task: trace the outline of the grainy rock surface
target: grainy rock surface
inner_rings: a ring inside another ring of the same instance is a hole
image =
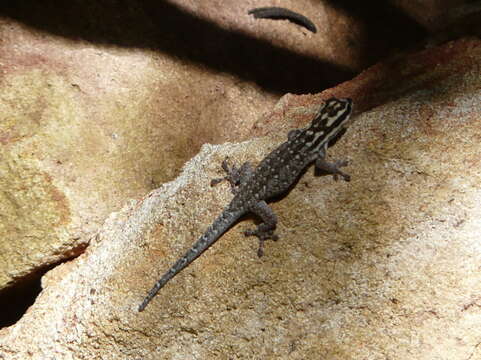
[[[37,269],[77,254],[112,211],[117,210],[130,198],[140,198],[152,189],[175,177],[184,162],[195,154],[203,143],[217,142],[229,137],[243,139],[259,116],[273,105],[275,97],[258,89],[254,84],[223,74],[216,74],[192,65],[188,67],[181,61],[144,49],[129,49],[41,35],[38,31],[8,19],[0,19],[0,185],[0,290],[12,285]],[[216,121],[230,125],[218,126]]]
[[[442,22],[446,14],[453,14],[464,2],[457,0],[430,1],[416,7],[400,0],[396,6],[380,2],[374,7],[345,2],[342,6],[334,2],[286,1],[282,5],[306,15],[317,25],[318,32],[314,34],[287,21],[257,20],[246,13],[251,8],[268,5],[253,1],[140,1],[126,5],[115,0],[62,2],[26,0],[0,3],[0,184],[0,290],[23,284],[39,270],[79,254],[109,213],[118,209],[130,198],[139,198],[166,181],[173,180],[186,160],[196,154],[202,144],[244,140],[259,132],[257,125],[262,125],[261,114],[268,114],[280,94],[318,92],[348,78],[392,52],[420,42]]]
[[[111,215],[83,255],[50,271],[43,279],[43,290],[35,303],[16,325],[0,330],[0,358],[13,359],[242,359],[443,359],[481,359],[481,221],[481,110],[481,42],[477,39],[464,39],[374,66],[351,81],[318,95],[297,97],[290,95],[281,100],[271,115],[262,120],[260,131],[276,126],[271,136],[236,144],[203,147],[201,152],[185,165],[179,177]],[[135,309],[153,283],[201,234],[232,196],[226,184],[211,188],[208,182],[222,173],[219,164],[227,154],[238,163],[248,160],[256,162],[285,137],[288,129],[305,124],[321,99],[332,95],[351,96],[362,113],[343,138],[330,150],[330,158],[348,158],[352,182],[346,183],[313,176],[310,170],[286,197],[272,205],[279,217],[279,242],[268,242],[263,259],[256,258],[256,239],[245,239],[241,231],[253,225],[251,218],[238,224],[189,268],[169,283],[142,314]]]

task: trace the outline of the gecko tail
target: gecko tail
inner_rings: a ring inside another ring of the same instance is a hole
[[[209,227],[206,231],[182,257],[174,263],[174,265],[160,278],[141,303],[138,308],[139,312],[143,311],[149,303],[162,287],[170,280],[185,268],[210,247],[214,243],[242,216],[243,212],[231,212],[226,209]]]

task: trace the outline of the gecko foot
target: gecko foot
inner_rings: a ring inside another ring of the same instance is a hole
[[[231,186],[231,189],[234,194],[236,194],[238,186],[248,177],[253,173],[253,169],[251,164],[249,162],[245,162],[240,168],[235,165],[229,166],[228,161],[228,157],[226,157],[222,163],[222,168],[227,175],[221,178],[216,178],[211,180],[211,186],[214,186],[223,181],[227,180]]]
[[[237,169],[235,166],[229,167],[228,162],[228,157],[226,157],[223,161],[221,165],[222,168],[226,174],[227,175],[221,178],[216,178],[211,180],[211,186],[214,186],[225,180],[229,181],[232,187],[236,187],[236,183],[235,174],[237,173]]]
[[[264,242],[267,240],[277,241],[279,238],[277,234],[274,234],[274,229],[268,230],[264,230],[262,227],[263,223],[254,230],[248,230],[244,231],[244,235],[247,236],[254,236],[258,237],[259,241],[259,247],[257,251],[257,253],[258,257],[262,257],[264,253],[263,248],[264,250]]]
[[[335,181],[338,181],[340,176],[344,180],[348,182],[350,181],[350,175],[343,172],[338,168],[348,166],[348,161],[344,160],[339,160],[332,163],[327,162],[323,159],[318,159],[315,163],[316,170],[318,170],[321,174],[332,175]]]

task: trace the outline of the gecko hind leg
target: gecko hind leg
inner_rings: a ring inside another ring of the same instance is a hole
[[[227,156],[222,163],[222,168],[227,175],[221,178],[216,178],[211,180],[211,186],[214,186],[223,181],[227,180],[231,186],[231,191],[236,195],[236,190],[240,184],[241,184],[249,177],[253,174],[254,170],[250,162],[246,162],[239,167],[235,165],[230,166],[229,168]]]
[[[259,241],[259,247],[257,253],[258,257],[262,257],[264,253],[264,242],[269,239],[274,241],[278,240],[278,235],[274,234],[277,224],[277,216],[267,204],[265,201],[260,201],[253,206],[249,210],[256,215],[260,217],[263,222],[254,229],[247,230],[243,233],[247,236],[254,236],[258,237]]]

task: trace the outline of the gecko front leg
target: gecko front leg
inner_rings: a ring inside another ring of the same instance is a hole
[[[325,160],[325,150],[321,150],[315,162],[315,169],[322,175],[333,175],[334,180],[338,182],[339,176],[349,183],[350,179],[350,175],[343,172],[338,168],[348,166],[348,161],[344,160],[338,160],[334,162],[329,162]]]

